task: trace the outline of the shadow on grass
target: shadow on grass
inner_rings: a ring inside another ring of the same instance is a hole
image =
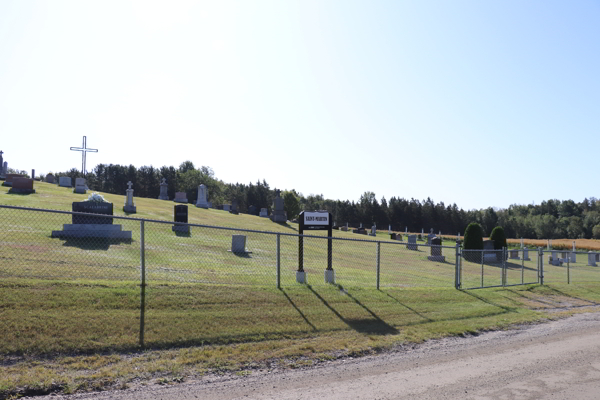
[[[298,229],[292,226],[286,222],[285,223],[281,222],[276,222],[276,224],[281,225],[279,226],[285,227],[289,229],[291,229],[295,231],[298,231]]]
[[[398,330],[384,321],[368,308],[346,291],[345,291],[341,285],[337,286],[357,304],[367,311],[374,318],[367,318],[349,319],[344,317],[334,308],[320,295],[309,285],[305,286],[328,308],[342,321],[350,327],[358,332],[363,333],[387,335],[388,334],[397,334]]]
[[[471,291],[465,290],[461,290],[461,293],[463,293],[479,300],[490,305],[497,307],[505,311],[506,312],[515,312],[518,310],[514,307],[509,307],[505,306],[495,303],[476,294]]]
[[[384,293],[389,297],[402,306],[406,308],[418,316],[424,319],[425,321],[430,322],[435,322],[435,320],[425,316],[414,309],[403,303],[399,300],[388,293],[381,291]]]
[[[127,244],[131,244],[133,241],[130,239],[99,238],[98,238],[69,238],[64,240],[63,246],[74,247],[84,250],[108,250],[110,247],[110,245],[118,245],[123,243]]]
[[[285,289],[281,288],[280,290],[283,295],[285,296],[288,301],[304,320],[313,330],[313,331],[317,331],[318,330],[308,319],[305,315],[298,307],[289,296],[285,291]]]
[[[575,299],[581,301],[590,303],[590,305],[600,305],[600,303],[592,301],[587,299],[583,299],[569,294],[563,292],[558,289],[548,286],[544,286],[545,289],[554,292],[555,294]]]

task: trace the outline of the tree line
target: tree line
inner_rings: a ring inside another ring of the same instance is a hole
[[[494,227],[502,226],[507,237],[536,239],[561,238],[600,238],[600,201],[594,198],[586,199],[579,203],[569,200],[547,200],[538,205],[512,205],[505,209],[490,208],[466,211],[455,204],[436,203],[431,199],[422,200],[391,197],[388,201],[384,197],[378,200],[374,192],[364,192],[357,201],[324,199],[323,195],[304,195],[293,189],[281,191],[289,220],[295,219],[302,210],[328,210],[338,225],[348,224],[357,228],[361,222],[367,228],[374,224],[380,229],[385,229],[391,224],[393,231],[405,231],[416,232],[433,230],[445,234],[462,234],[469,223],[476,222],[481,225],[484,235],[489,236]],[[195,203],[197,196],[197,189],[200,184],[207,185],[209,200],[216,206],[237,200],[239,211],[248,212],[250,206],[271,210],[276,193],[264,179],[255,183],[226,183],[216,178],[213,170],[206,166],[197,167],[190,161],[185,161],[176,168],[172,166],[157,168],[150,166],[141,167],[99,164],[84,176],[76,169],[54,175],[58,176],[84,177],[90,190],[124,195],[129,181],[133,183],[136,197],[158,198],[162,178],[166,179],[169,198],[174,198],[176,192],[186,192],[188,200]]]

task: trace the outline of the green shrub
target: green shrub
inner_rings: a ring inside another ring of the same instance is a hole
[[[503,227],[499,226],[497,226],[493,228],[493,229],[490,236],[490,239],[494,241],[494,248],[498,250],[498,249],[502,249],[503,247],[507,247],[507,242],[505,234]]]
[[[593,237],[596,239],[600,239],[600,224],[599,224],[593,227]]]
[[[473,222],[468,225],[464,234],[463,247],[464,249],[475,250],[483,250],[483,229],[479,223]]]
[[[468,250],[483,250],[483,230],[480,224],[473,222],[468,225],[465,232],[463,242],[463,249]],[[477,263],[481,263],[482,252],[477,251],[477,252],[464,251],[463,256],[465,260],[470,262]]]

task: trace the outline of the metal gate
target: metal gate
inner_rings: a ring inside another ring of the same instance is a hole
[[[543,283],[543,253],[535,249],[510,249],[504,248],[497,250],[473,250],[461,249],[458,258],[458,288],[467,289],[488,288]]]

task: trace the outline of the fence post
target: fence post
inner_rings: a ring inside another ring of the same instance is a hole
[[[276,259],[277,279],[277,288],[280,289],[281,287],[280,276],[280,234],[278,233],[276,237]]]
[[[459,243],[456,243],[455,248],[455,287],[456,289],[460,289],[461,284],[460,279],[460,247]]]
[[[505,258],[506,252],[506,247],[502,247],[502,286],[506,286],[506,262],[506,256]]]
[[[544,255],[543,248],[539,248],[538,256],[539,260],[538,272],[539,276],[539,283],[542,285],[544,285],[544,276],[543,257]]]
[[[381,242],[378,241],[377,244],[376,264],[376,269],[377,283],[376,281],[377,290],[381,289],[380,288],[380,252]]]
[[[143,347],[144,345],[144,340],[145,318],[145,290],[146,286],[145,275],[145,237],[144,220],[140,220],[140,259],[141,285],[140,283],[141,291],[140,321],[139,344]]]
[[[568,254],[567,257],[567,279],[569,285],[570,283],[570,254]]]

